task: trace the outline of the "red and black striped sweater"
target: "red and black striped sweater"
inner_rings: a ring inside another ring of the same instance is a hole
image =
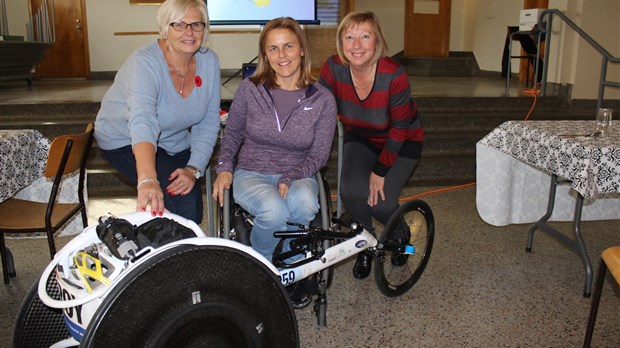
[[[374,173],[380,176],[385,176],[398,156],[418,159],[421,153],[423,136],[423,131],[419,114],[416,104],[411,97],[411,88],[405,70],[398,62],[388,57],[378,59],[374,84],[370,93],[363,101],[359,98],[354,88],[349,68],[343,64],[338,56],[334,55],[328,58],[321,69],[320,82],[332,91],[336,99],[340,119],[345,129],[345,141],[360,141],[365,143],[379,154],[378,160],[373,169]]]

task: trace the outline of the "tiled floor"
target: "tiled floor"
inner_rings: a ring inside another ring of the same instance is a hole
[[[542,233],[537,233],[532,254],[524,251],[528,225],[490,226],[480,219],[475,208],[475,187],[424,196],[435,216],[435,241],[429,263],[421,278],[410,291],[400,297],[388,298],[379,293],[372,276],[360,281],[351,276],[352,258],[336,268],[333,284],[328,293],[327,327],[318,327],[312,306],[295,311],[301,347],[455,347],[579,347],[583,341],[591,300],[582,297],[583,269],[577,256]],[[7,239],[7,244],[15,258],[17,277],[8,285],[0,285],[0,347],[9,347],[14,323],[22,300],[49,261],[45,239]],[[608,276],[594,333],[593,347],[620,347],[620,287]],[[619,241],[620,220],[583,222],[582,227],[590,255],[595,265],[601,251]],[[126,212],[133,205],[115,201],[98,202],[103,212]],[[570,223],[553,223],[555,227],[570,232]],[[59,247],[68,242],[70,237],[58,237],[57,243]]]

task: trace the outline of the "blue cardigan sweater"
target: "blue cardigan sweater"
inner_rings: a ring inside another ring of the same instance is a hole
[[[113,84],[104,96],[95,124],[95,136],[101,149],[111,150],[142,142],[149,142],[171,154],[176,154],[191,147],[191,155],[188,165],[192,165],[204,172],[216,142],[220,124],[220,78],[219,59],[212,50],[203,48],[195,54],[197,80],[183,82],[187,84],[195,84],[191,93],[185,100],[176,90],[170,78],[169,70],[161,50],[156,42],[142,47],[126,60],[117,73]]]

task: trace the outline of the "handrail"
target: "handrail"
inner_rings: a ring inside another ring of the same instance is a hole
[[[599,81],[599,90],[598,95],[597,108],[601,108],[604,97],[604,89],[606,86],[620,88],[620,82],[615,82],[606,80],[607,67],[609,62],[614,63],[620,63],[620,57],[613,57],[610,53],[591,37],[586,33],[564,14],[560,11],[556,9],[545,9],[540,15],[538,19],[538,26],[543,33],[547,33],[552,26],[553,15],[557,15],[561,19],[578,34],[590,44],[596,51],[602,55],[601,75]],[[547,69],[548,69],[549,54],[544,55],[543,73],[541,85],[541,93],[544,97],[546,93]],[[546,35],[546,52],[550,52],[549,48],[551,40],[551,35]],[[546,24],[543,19],[547,14],[549,18]]]

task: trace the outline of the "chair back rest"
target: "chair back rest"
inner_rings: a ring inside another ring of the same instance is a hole
[[[47,177],[55,177],[60,166],[68,142],[71,140],[72,144],[71,148],[63,173],[60,173],[61,176],[71,173],[81,168],[85,163],[92,144],[94,132],[93,124],[89,122],[84,133],[72,135],[64,135],[54,138],[51,144],[44,174]]]

